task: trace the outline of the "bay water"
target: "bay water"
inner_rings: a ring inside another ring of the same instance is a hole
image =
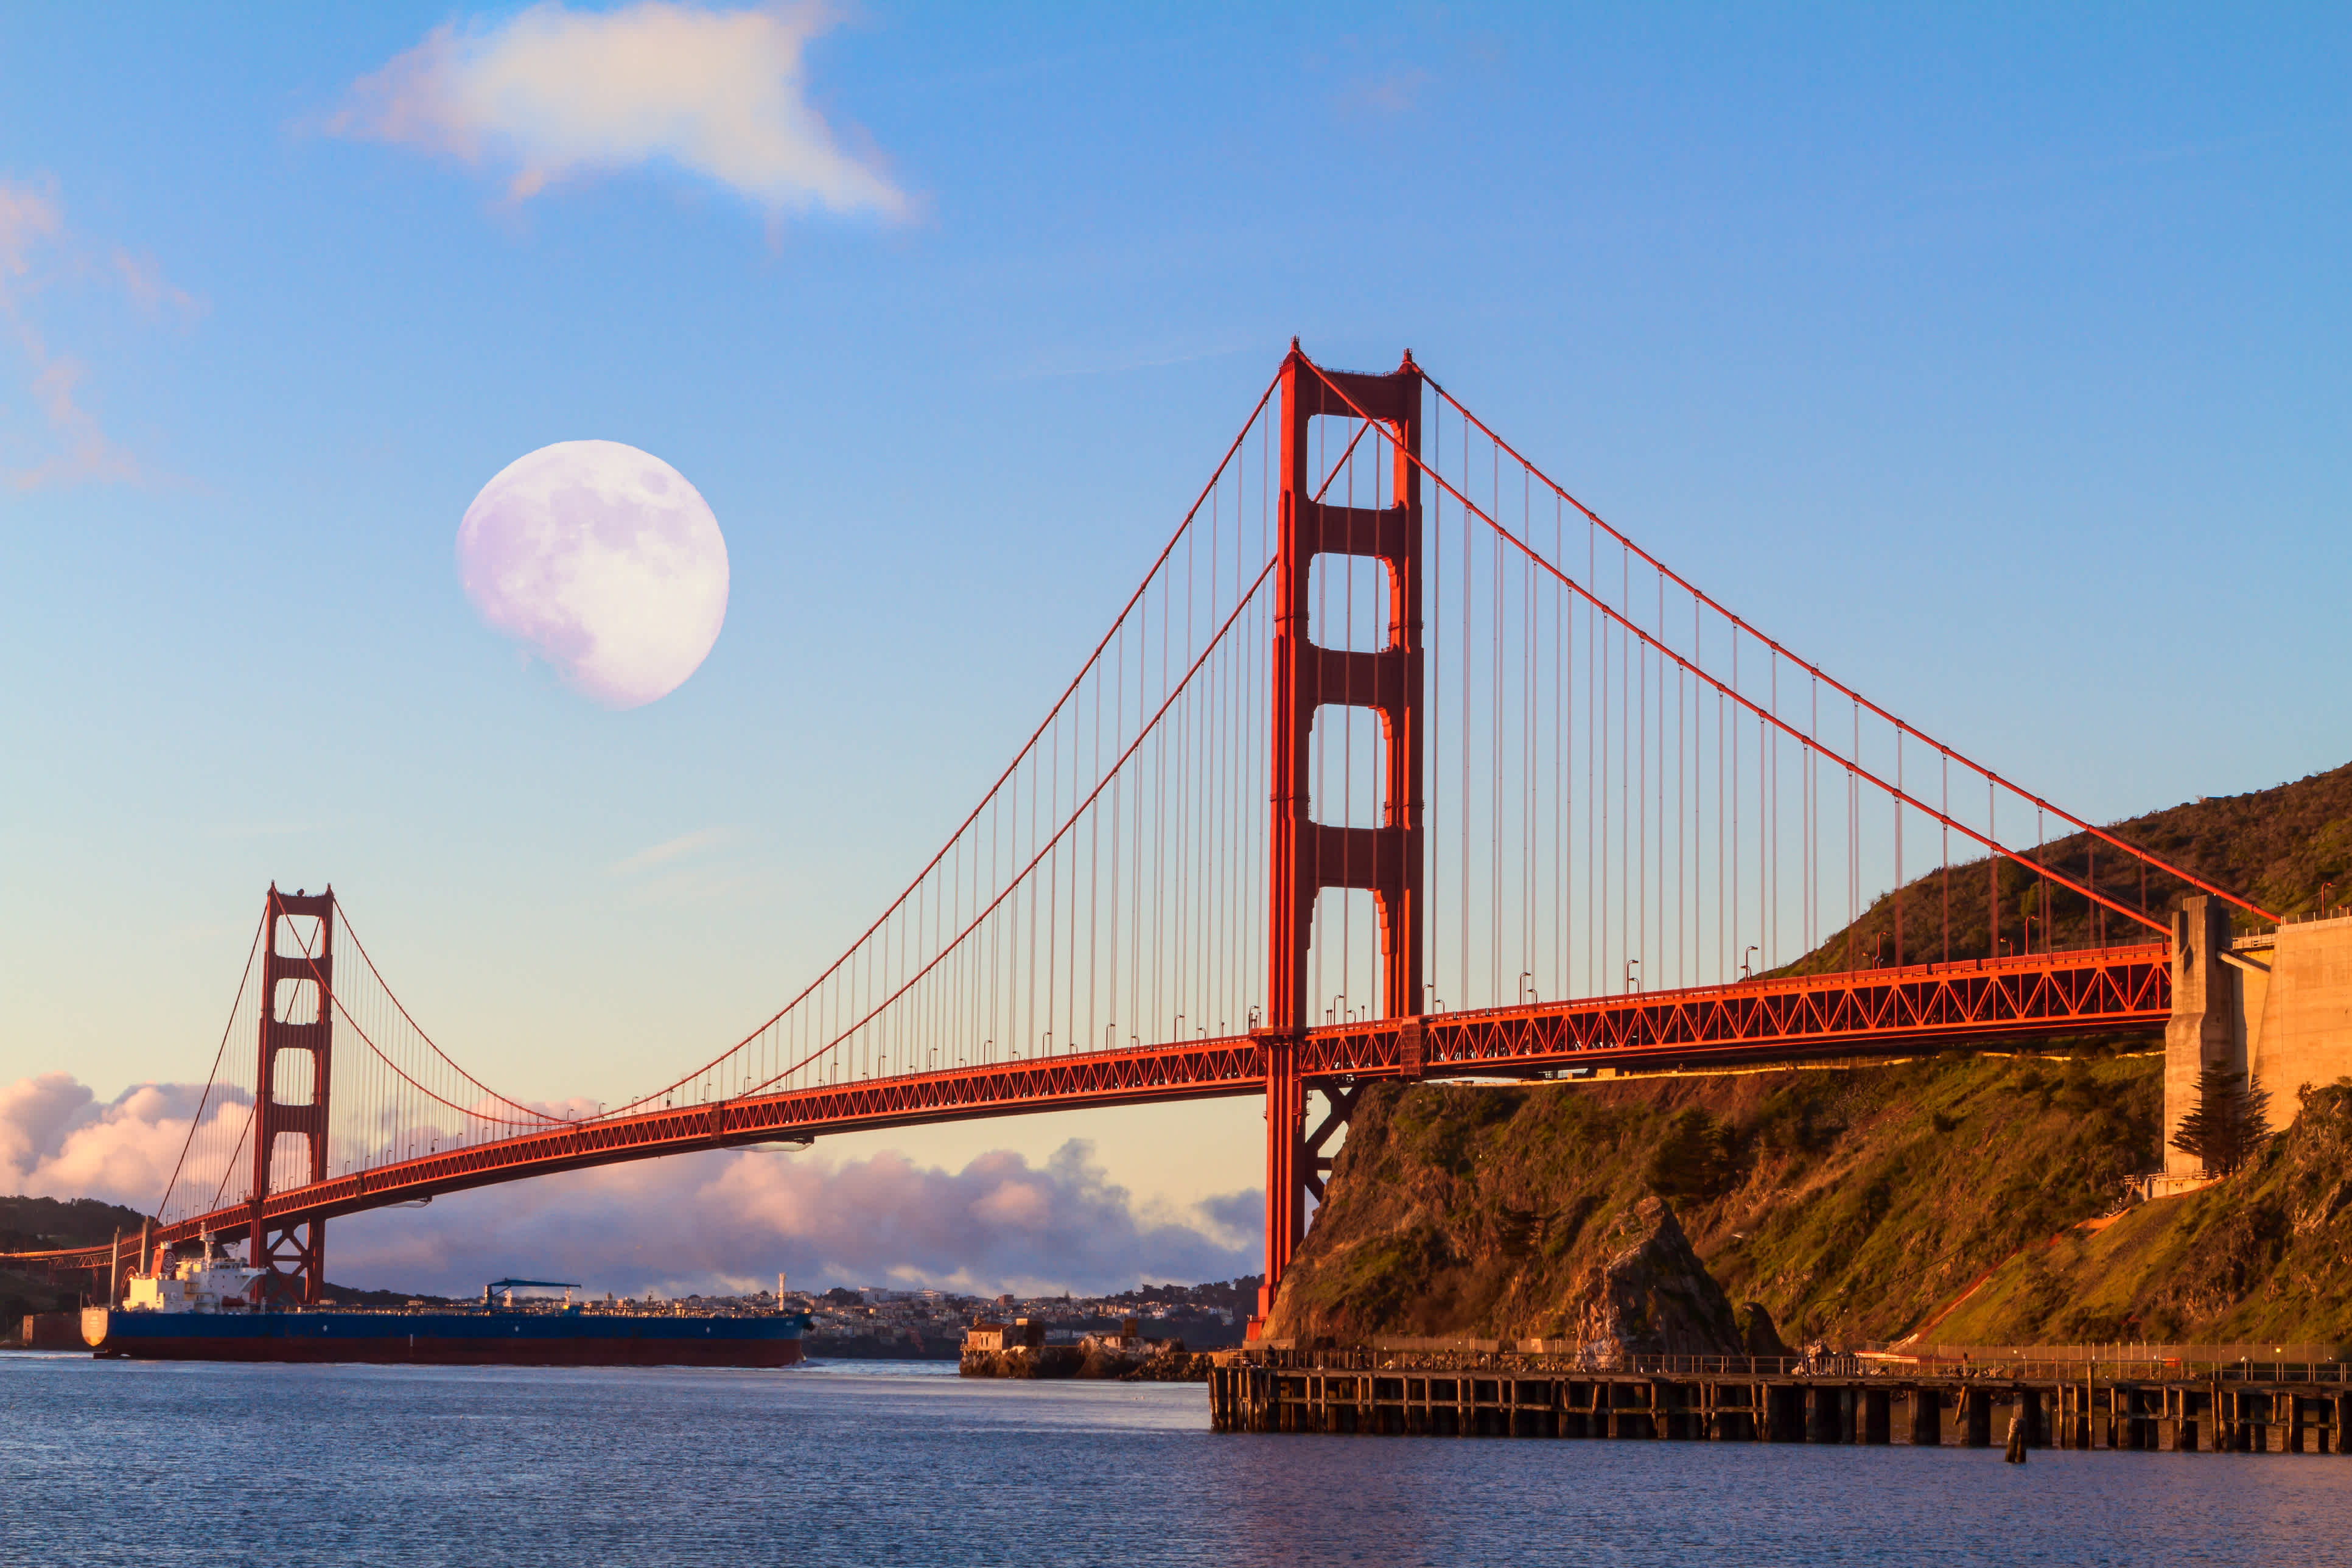
[[[2000,1451],[1619,1441],[1213,1436],[1202,1386],[960,1380],[950,1364],[818,1363],[784,1371],[367,1367],[100,1362],[79,1355],[0,1354],[0,1563],[14,1564],[328,1563],[349,1564],[1380,1564],[1386,1568],[1484,1563],[2304,1563],[2352,1562],[2352,1458],[2036,1452],[2025,1467],[2002,1465]]]

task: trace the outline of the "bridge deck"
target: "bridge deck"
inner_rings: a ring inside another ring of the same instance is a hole
[[[1309,1031],[1299,1050],[1302,1075],[1311,1080],[1536,1076],[1580,1068],[1652,1068],[1759,1063],[1897,1050],[1953,1048],[2068,1034],[2160,1032],[2170,1014],[2169,948],[2157,943],[1791,978],[1344,1025]],[[1263,1043],[1245,1034],[1111,1051],[1025,1059],[845,1083],[593,1120],[387,1165],[269,1194],[264,1220],[334,1216],[561,1171],[784,1139],[1017,1113],[1257,1094],[1265,1088]],[[242,1237],[250,1212],[242,1204],[158,1230],[160,1241]],[[108,1268],[107,1247],[17,1256],[55,1268]]]

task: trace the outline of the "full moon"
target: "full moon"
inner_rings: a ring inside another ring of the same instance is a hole
[[[456,542],[459,576],[466,594],[488,625],[518,640],[549,661],[566,683],[613,710],[636,708],[673,691],[700,667],[721,628],[729,593],[729,562],[724,538],[705,500],[676,469],[649,453],[614,441],[583,440],[551,444],[514,461],[487,483],[464,514]]]

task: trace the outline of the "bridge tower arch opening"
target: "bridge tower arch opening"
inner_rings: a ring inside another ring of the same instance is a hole
[[[291,1141],[305,1172],[297,1184],[316,1184],[327,1175],[333,1004],[332,971],[335,910],[331,887],[320,895],[283,894],[273,882],[266,903],[263,995],[257,1034],[258,1054],[251,1137],[253,1162],[247,1229],[248,1266],[268,1269],[261,1282],[267,1300],[317,1302],[324,1281],[324,1217],[315,1214],[269,1214],[267,1209],[281,1141]],[[307,1103],[280,1099],[278,1091],[308,1088]]]
[[[1266,1084],[1266,1271],[1251,1334],[1261,1329],[1304,1232],[1307,1197],[1321,1195],[1326,1148],[1353,1098],[1348,1085],[1318,1083],[1332,1111],[1310,1136],[1304,1127],[1307,1089],[1299,1068],[1299,1037],[1313,1024],[1308,970],[1317,895],[1327,889],[1370,891],[1379,911],[1382,1016],[1416,1018],[1422,1010],[1423,895],[1422,374],[1407,352],[1397,370],[1383,375],[1322,371],[1294,342],[1280,374],[1280,465],[1272,657],[1267,997],[1258,1044]],[[1370,826],[1316,821],[1310,796],[1310,751],[1317,712],[1324,708],[1366,708],[1379,714],[1383,752],[1379,820]],[[1308,613],[1318,556],[1370,557],[1386,568],[1386,638],[1370,649],[1316,643]],[[1318,500],[1322,477],[1311,471],[1309,426],[1317,416],[1376,425],[1392,465],[1386,506],[1359,507]]]

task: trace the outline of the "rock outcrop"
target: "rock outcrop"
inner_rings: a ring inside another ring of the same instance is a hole
[[[1727,1298],[1694,1249],[1666,1202],[1653,1194],[1619,1215],[1603,1234],[1610,1255],[1593,1264],[1580,1281],[1566,1310],[1583,1363],[1601,1370],[1628,1369],[1638,1355],[1734,1355],[1745,1352],[1745,1338]]]
[[[1738,1317],[1743,1352],[1752,1357],[1786,1357],[1792,1353],[1779,1334],[1770,1312],[1761,1302],[1748,1301],[1740,1308]]]
[[[1211,1356],[1188,1352],[1180,1339],[1114,1344],[1092,1339],[1077,1344],[1016,1346],[1008,1350],[966,1350],[960,1359],[960,1374],[968,1377],[1024,1379],[1076,1379],[1138,1382],[1205,1382],[1212,1363]]]
[[[1372,1084],[1359,1097],[1328,1191],[1277,1300],[1270,1337],[1354,1342],[1376,1336],[1567,1340],[1580,1333],[1565,1310],[1592,1267],[1625,1248],[1610,1235],[1617,1218],[1653,1193],[1668,1200],[1692,1247],[1734,1303],[1761,1303],[1773,1328],[1748,1353],[1774,1354],[1773,1341],[1894,1340],[1910,1332],[2002,1260],[2073,1224],[2113,1210],[2127,1175],[2153,1159],[2161,1109],[2160,1058],[2090,1049],[2042,1057],[1948,1057],[1896,1064],[1498,1087]]]
[[[1790,1353],[1790,1345],[1929,1336],[1937,1343],[2352,1343],[2352,1081],[2309,1090],[2292,1126],[2246,1168],[2210,1188],[2117,1212],[2128,1172],[2153,1163],[2161,1058],[2089,1050],[2042,1057],[1956,1057],[1882,1067],[1508,1088],[1374,1086],[1360,1099],[1328,1191],[1277,1302],[1270,1337],[1350,1343],[1382,1336],[1591,1342],[1618,1347],[1605,1353]],[[1729,1167],[1698,1186],[1659,1152],[1696,1111],[1711,1121],[1710,1139],[1682,1142],[1723,1152]],[[1653,1197],[1673,1185],[1672,1211]]]
[[[1086,1352],[1073,1345],[1049,1345],[1034,1348],[1024,1346],[1000,1351],[964,1351],[959,1358],[960,1375],[967,1377],[1013,1379],[1055,1379],[1079,1376],[1087,1360]]]
[[[2146,1038],[2049,1039],[2039,1052],[1940,1056],[1907,1062],[1500,1087],[1373,1083],[1359,1097],[1322,1205],[1281,1289],[1266,1334],[1301,1343],[1384,1336],[1553,1341],[1582,1332],[1564,1310],[1595,1268],[1625,1249],[1612,1228],[1648,1194],[1669,1199],[1696,1255],[1742,1309],[1739,1347],[1754,1356],[1785,1353],[1788,1342],[1893,1341],[1928,1327],[1941,1342],[1993,1343],[2142,1340],[2352,1343],[2352,1082],[2313,1089],[2294,1129],[2251,1167],[2202,1192],[2157,1202],[2096,1231],[2085,1227],[2131,1201],[2132,1177],[2161,1158],[2162,1061]],[[2200,878],[2293,915],[2332,906],[2352,878],[2352,764],[2263,792],[2197,801],[2118,825],[2121,835]],[[2016,929],[2030,868],[1937,868],[1884,899],[1790,968],[1801,973],[1844,969],[1882,952],[1959,958],[1987,952]],[[2060,949],[2123,939],[2119,927],[2063,900],[2048,938]],[[2042,864],[2086,878],[2094,842],[2081,834],[2038,849]],[[2137,892],[2158,912],[2187,885],[2154,873]]]

